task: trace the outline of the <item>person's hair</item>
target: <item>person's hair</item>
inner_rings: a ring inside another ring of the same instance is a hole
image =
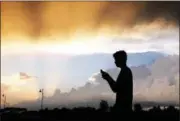
[[[122,50],[115,52],[113,55],[113,56],[116,60],[120,60],[120,59],[124,61],[125,63],[127,60],[127,53],[123,50]]]

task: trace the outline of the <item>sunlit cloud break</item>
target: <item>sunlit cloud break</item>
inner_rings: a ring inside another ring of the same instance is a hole
[[[169,28],[166,29],[158,30],[153,32],[153,30],[149,32],[138,34],[129,34],[129,36],[106,36],[100,35],[93,37],[91,37],[75,36],[73,41],[66,43],[57,44],[55,43],[44,43],[35,44],[23,43],[16,45],[12,45],[2,46],[2,51],[1,49],[2,56],[5,54],[23,54],[32,53],[30,54],[37,53],[45,53],[50,52],[48,53],[75,54],[82,54],[103,53],[112,53],[120,49],[124,49],[128,52],[137,52],[154,51],[166,53],[171,54],[179,54],[179,29],[173,28],[175,29]]]

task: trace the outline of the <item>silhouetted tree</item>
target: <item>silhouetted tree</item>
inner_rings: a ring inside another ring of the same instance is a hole
[[[108,102],[104,100],[101,100],[100,102],[99,109],[104,112],[108,111],[109,107]]]
[[[135,104],[134,106],[134,110],[135,112],[139,112],[142,111],[142,108],[140,104]]]
[[[168,105],[167,111],[171,112],[175,112],[176,108],[175,110],[175,107],[170,105],[169,107]]]

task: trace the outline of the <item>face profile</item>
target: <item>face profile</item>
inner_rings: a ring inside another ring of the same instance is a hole
[[[123,50],[119,50],[121,51],[118,51],[115,53],[113,55],[115,62],[115,64],[116,66],[121,68],[126,66],[127,57],[127,53]]]

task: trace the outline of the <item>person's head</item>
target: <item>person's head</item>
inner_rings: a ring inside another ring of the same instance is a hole
[[[123,50],[121,50],[116,52],[113,54],[113,58],[114,56],[116,66],[122,68],[120,67],[126,66],[127,57],[127,53]]]

